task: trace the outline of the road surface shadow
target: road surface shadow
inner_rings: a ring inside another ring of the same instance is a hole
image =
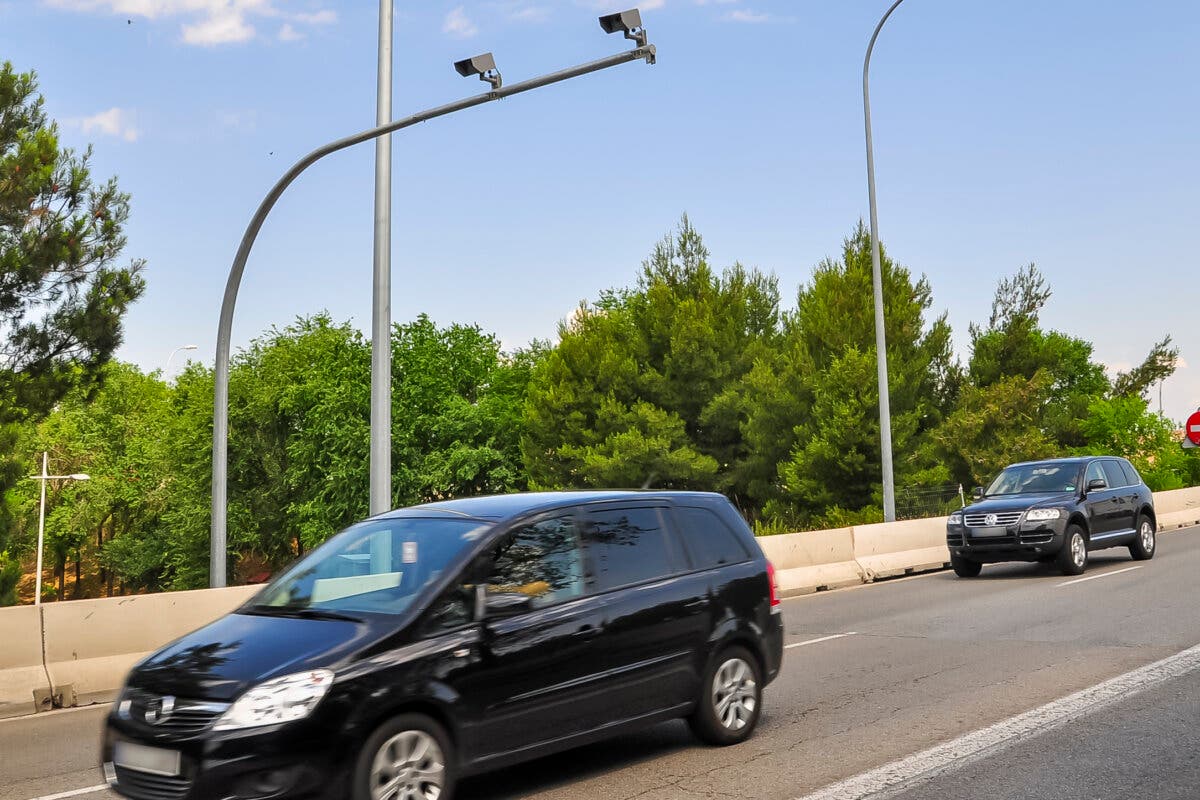
[[[1057,578],[1068,581],[1071,576],[1065,576],[1055,563],[1021,562],[1003,562],[995,564],[984,564],[982,572],[977,578],[960,579],[948,570],[944,577],[948,580],[981,581],[1028,580],[1032,578]],[[1126,548],[1114,548],[1110,550],[1089,553],[1089,563],[1083,577],[1093,574],[1099,570],[1119,564],[1136,565],[1143,563],[1132,561]]]
[[[606,741],[567,751],[502,770],[470,778],[461,783],[457,795],[461,800],[515,800],[655,759],[690,748],[703,747],[691,734],[683,721],[673,721]]]

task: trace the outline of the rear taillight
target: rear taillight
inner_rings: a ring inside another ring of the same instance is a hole
[[[767,570],[769,581],[769,594],[770,606],[773,608],[779,606],[780,604],[776,580],[776,572],[772,563],[768,560],[767,565]]]

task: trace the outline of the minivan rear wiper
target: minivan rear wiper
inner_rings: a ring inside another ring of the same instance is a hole
[[[313,619],[343,621],[362,623],[363,619],[335,611],[309,607],[285,606],[274,606],[262,604],[254,604],[245,609],[247,613],[265,616],[293,617],[307,619]]]

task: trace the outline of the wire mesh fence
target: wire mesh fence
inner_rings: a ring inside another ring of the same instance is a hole
[[[956,483],[934,486],[898,487],[896,494],[896,518],[902,520],[942,516],[948,514],[966,503],[962,485]]]

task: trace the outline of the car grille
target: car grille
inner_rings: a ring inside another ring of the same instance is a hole
[[[187,778],[176,776],[162,776],[128,769],[118,766],[116,770],[117,783],[115,787],[122,795],[133,800],[179,800],[187,795],[191,785]]]
[[[147,725],[156,731],[177,736],[187,736],[194,735],[203,731],[228,708],[228,704],[197,701],[174,697],[171,712],[157,722],[151,721],[162,707],[164,696],[138,689],[130,689],[123,699],[122,710],[129,718],[139,723]]]
[[[978,513],[965,515],[965,526],[974,528],[981,527],[1007,526],[1016,523],[1022,515],[1022,511],[1018,510],[1016,511],[1004,511],[991,514]],[[995,517],[995,521],[991,522],[987,521],[987,517]]]

